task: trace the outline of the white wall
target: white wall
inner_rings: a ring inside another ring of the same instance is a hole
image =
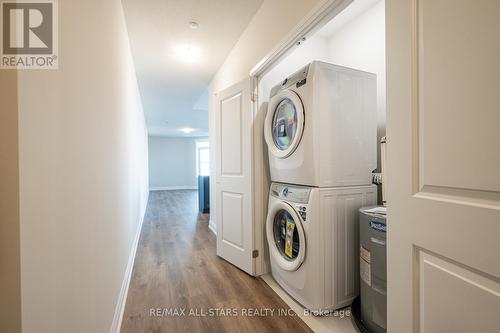
[[[149,136],[149,166],[150,188],[153,190],[157,189],[180,188],[197,188],[196,145],[196,141],[202,140],[207,138],[189,138],[163,137]]]
[[[147,134],[120,0],[65,0],[59,2],[59,70],[20,71],[18,80],[19,110],[20,198],[22,321],[23,332],[51,333],[56,332],[109,332],[134,239],[146,207],[148,192],[147,149]]]
[[[298,22],[304,18],[309,12],[320,0],[265,0],[242,34],[234,47],[212,80],[210,86],[211,92],[216,92],[248,77],[250,70],[282,40]]]
[[[1,70],[0,77],[0,102],[1,106],[0,117],[0,217],[0,332],[21,332],[21,300],[20,277],[20,232],[19,209],[19,186],[18,139],[17,70]]]

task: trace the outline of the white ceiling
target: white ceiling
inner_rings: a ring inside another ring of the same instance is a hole
[[[247,25],[261,4],[263,0],[122,0],[143,106],[150,135],[165,136],[208,136],[208,84]],[[174,49],[178,46],[187,44],[199,48],[201,56],[198,61],[191,63],[184,62],[177,57]],[[178,130],[187,127],[196,129],[192,133],[186,134]],[[200,26],[194,30],[189,27],[189,21],[196,21]]]

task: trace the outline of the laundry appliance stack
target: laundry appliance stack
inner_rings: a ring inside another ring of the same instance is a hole
[[[349,305],[359,290],[359,235],[358,208],[377,204],[376,188],[372,183],[372,171],[377,167],[376,98],[376,78],[375,74],[322,62],[315,61],[284,79],[271,90],[264,130],[269,156],[270,173],[272,182],[270,190],[266,232],[269,249],[272,275],[280,286],[307,309],[319,314]]]

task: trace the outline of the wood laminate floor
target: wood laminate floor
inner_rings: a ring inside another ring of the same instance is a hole
[[[158,332],[312,332],[301,319],[294,315],[289,308],[262,279],[251,277],[217,256],[215,235],[208,230],[208,215],[197,214],[197,191],[183,190],[181,191],[159,191],[151,192],[145,219],[140,238],[131,280],[121,329],[122,333]],[[250,312],[255,310],[254,316],[249,316]]]

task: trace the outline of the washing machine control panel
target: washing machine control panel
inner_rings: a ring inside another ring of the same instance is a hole
[[[271,186],[271,195],[287,201],[287,202],[291,202],[301,204],[306,204],[309,202],[309,198],[311,190],[311,188],[307,187],[295,186],[286,184],[274,183]]]

